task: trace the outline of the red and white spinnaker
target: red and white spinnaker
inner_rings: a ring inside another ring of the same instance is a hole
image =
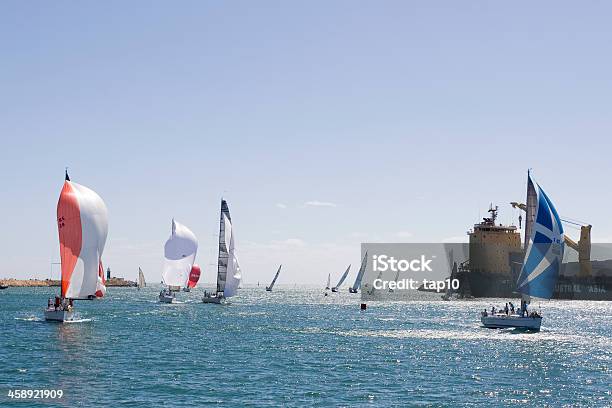
[[[187,287],[190,288],[195,288],[199,279],[201,275],[201,270],[199,266],[200,265],[194,264],[192,267],[189,277],[189,279]]]
[[[67,175],[59,198],[57,209],[57,217],[60,247],[61,269],[61,298],[76,299],[86,299],[103,296],[106,290],[101,259],[108,232],[108,217],[106,205],[97,193],[86,187],[70,181]]]

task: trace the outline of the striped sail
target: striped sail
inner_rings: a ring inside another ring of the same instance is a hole
[[[105,204],[98,194],[86,187],[70,181],[66,172],[66,179],[59,197],[57,208],[57,217],[60,248],[61,270],[61,297],[73,299],[86,299],[103,296],[105,291],[103,269],[101,259],[108,232],[108,216]]]
[[[267,289],[272,290],[280,274],[281,268],[282,268],[282,264],[281,264],[278,269],[269,287],[267,287]]]
[[[341,277],[339,281],[335,287],[332,289],[338,290],[345,280],[350,270],[351,265],[349,265]]]
[[[186,227],[173,219],[172,222],[172,232],[164,247],[164,253],[165,259],[162,274],[163,283],[168,286],[178,289],[187,285],[188,278],[196,256],[198,245],[197,239],[193,232]]]
[[[559,273],[564,251],[564,233],[560,218],[552,202],[541,187],[533,180],[530,174],[528,174],[526,228],[526,252],[524,262],[517,283],[518,292],[529,297],[551,299]]]
[[[355,292],[360,288],[363,277],[364,274],[366,269],[367,263],[367,251],[366,251],[364,256],[359,270],[355,281],[352,287],[352,291]]]
[[[226,201],[222,199],[221,203],[220,226],[219,238],[218,255],[217,291],[217,293],[221,293],[225,290],[229,253],[228,249],[231,233],[231,217],[228,206]]]
[[[242,280],[241,270],[235,252],[235,235],[228,205],[226,201],[222,199],[221,205],[219,244],[218,263],[217,286],[217,293],[222,293],[224,297],[230,297],[236,295]]]

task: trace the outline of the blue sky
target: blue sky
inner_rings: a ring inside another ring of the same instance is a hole
[[[595,240],[612,240],[608,178],[611,172],[612,94],[612,30],[609,24],[612,5],[602,2],[412,2],[408,1],[208,2],[34,2],[4,1],[0,7],[0,114],[2,206],[5,215],[0,276],[48,277],[50,261],[59,258],[54,211],[67,165],[73,180],[97,190],[110,210],[110,230],[103,261],[118,275],[133,278],[141,265],[151,281],[159,281],[163,244],[169,235],[171,217],[189,226],[200,239],[198,261],[204,268],[204,280],[212,283],[220,196],[228,198],[237,233],[239,256],[247,283],[271,279],[279,262],[286,265],[279,283],[324,283],[328,272],[339,275],[348,263],[358,264],[360,241],[427,242],[461,238],[493,202],[501,206],[500,221],[515,222],[518,215],[506,203],[524,199],[527,167],[532,169],[562,215],[591,222]]]

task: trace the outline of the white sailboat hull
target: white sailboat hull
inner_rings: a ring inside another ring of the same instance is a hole
[[[206,296],[202,298],[202,302],[204,303],[221,304],[225,302],[225,298],[223,297],[210,296]]]
[[[70,311],[66,310],[56,310],[54,308],[50,309],[46,309],[44,313],[45,319],[47,321],[54,321],[59,322],[70,321],[74,320],[74,313],[71,309]]]
[[[175,300],[175,296],[170,294],[165,293],[159,295],[159,302],[161,303],[165,303],[169,304],[174,302]]]
[[[486,316],[481,316],[481,321],[484,326],[488,328],[516,328],[534,330],[540,330],[542,319],[542,317],[523,317],[516,315],[490,315]]]

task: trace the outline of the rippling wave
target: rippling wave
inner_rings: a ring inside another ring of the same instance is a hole
[[[531,333],[481,328],[478,313],[483,309],[504,304],[502,299],[442,303],[436,295],[418,293],[412,301],[371,303],[366,311],[359,310],[360,296],[342,292],[325,297],[320,289],[279,287],[270,293],[261,288],[247,288],[227,306],[201,304],[202,288],[178,294],[181,303],[169,305],[157,303],[158,289],[109,288],[107,299],[76,302],[76,309],[83,324],[43,324],[43,309],[54,288],[11,288],[0,294],[1,309],[0,351],[5,357],[0,368],[0,406],[50,406],[43,401],[12,402],[5,398],[9,389],[63,389],[65,397],[53,404],[61,406],[111,406],[148,407],[166,404],[179,407],[198,407],[208,404],[271,406],[496,406],[612,406],[610,363],[612,359],[612,302],[541,302],[544,321],[541,333]]]

